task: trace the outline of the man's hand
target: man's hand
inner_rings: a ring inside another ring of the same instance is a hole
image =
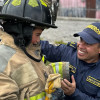
[[[71,76],[72,82],[71,84],[67,79],[62,80],[61,85],[61,87],[66,95],[70,95],[69,96],[75,92],[76,87],[76,83],[73,75]]]

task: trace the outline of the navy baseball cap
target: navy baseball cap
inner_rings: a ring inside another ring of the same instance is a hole
[[[86,43],[91,44],[100,43],[100,23],[96,22],[97,23],[93,23],[87,26],[82,32],[76,33],[75,32],[74,37],[76,37],[80,36]]]

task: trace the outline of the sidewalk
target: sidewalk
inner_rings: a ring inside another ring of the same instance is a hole
[[[78,38],[73,37],[73,34],[81,31],[88,25],[94,22],[100,22],[100,20],[94,19],[90,18],[92,19],[88,18],[75,18],[71,17],[73,18],[69,17],[58,17],[57,22],[56,20],[56,25],[59,27],[56,29],[51,29],[51,28],[44,31],[42,35],[41,36],[43,40],[47,40],[51,43],[55,43],[53,42],[58,41],[64,40],[62,41],[65,42],[71,41],[76,42]]]

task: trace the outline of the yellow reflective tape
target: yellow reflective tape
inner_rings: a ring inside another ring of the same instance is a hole
[[[88,76],[86,80],[87,81],[97,86],[98,87],[100,87],[100,81],[90,76]]]
[[[40,0],[41,4],[45,6],[46,8],[47,6],[47,4],[42,0]]]
[[[17,6],[21,5],[21,0],[13,0],[12,3],[13,6]]]
[[[70,46],[75,47],[74,44],[75,46],[75,42],[72,42],[71,41]]]
[[[52,1],[48,0],[41,0],[45,2],[48,7],[51,5]]]
[[[58,62],[59,64],[59,75],[60,73],[62,78],[63,76],[62,68],[63,64],[62,66],[63,63],[62,62]]]
[[[43,55],[42,59],[43,63],[45,61],[45,57]]]
[[[30,100],[41,100],[39,99],[43,100],[41,99],[46,96],[46,93],[44,92],[41,93],[35,96],[31,97],[30,96]],[[26,98],[23,100],[28,100]]]
[[[70,64],[69,65],[70,70],[71,68],[71,72],[76,73],[76,68]]]
[[[4,5],[8,4],[9,0],[7,0]]]
[[[28,4],[33,7],[35,7],[39,6],[37,0],[29,0]]]
[[[100,31],[96,26],[92,25],[89,25],[85,28],[89,28],[96,32],[99,36],[100,35]]]
[[[55,63],[51,63],[54,73],[56,73]]]

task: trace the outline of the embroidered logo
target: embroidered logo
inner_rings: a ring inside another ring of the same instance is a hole
[[[76,72],[76,68],[70,64],[69,65],[70,70],[71,68],[71,72],[75,73]]]
[[[88,76],[86,80],[87,81],[90,83],[91,83],[96,86],[99,87],[100,87],[100,80],[98,80],[90,76]]]
[[[100,35],[100,31],[96,26],[92,25],[89,25],[85,28],[89,28],[96,32],[99,36]]]

